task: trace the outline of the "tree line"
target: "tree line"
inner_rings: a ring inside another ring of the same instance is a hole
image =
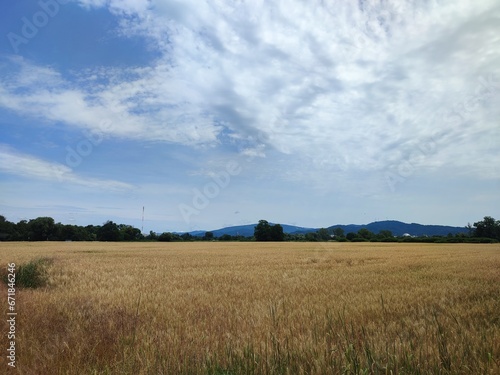
[[[468,233],[461,233],[454,235],[425,237],[394,236],[391,231],[383,230],[376,234],[365,228],[345,234],[343,228],[321,228],[315,232],[290,234],[284,233],[283,228],[280,224],[271,224],[265,220],[261,220],[254,228],[254,236],[232,236],[227,234],[217,237],[211,232],[207,232],[202,236],[194,236],[188,233],[165,232],[160,234],[150,231],[149,235],[144,235],[141,230],[130,225],[115,223],[109,220],[102,225],[92,225],[82,226],[57,223],[50,217],[40,217],[29,220],[22,220],[17,223],[7,221],[5,217],[0,214],[0,241],[156,241],[165,242],[188,241],[304,241],[312,242],[321,241],[356,242],[449,242],[492,243],[500,241],[500,221],[488,216],[482,220],[466,226]]]
[[[382,230],[375,234],[366,228],[362,228],[355,232],[350,232],[346,234],[341,227],[327,229],[322,227],[319,231],[302,234],[291,234],[285,235],[285,241],[324,241],[351,242],[427,242],[431,243],[435,242],[440,243],[495,243],[500,242],[500,221],[496,220],[492,217],[486,216],[483,220],[476,222],[472,225],[470,223],[463,229],[467,229],[467,233],[458,233],[454,235],[450,233],[445,236],[436,235],[430,236],[394,236],[392,232],[388,230]]]
[[[22,220],[17,223],[13,223],[6,220],[4,216],[0,215],[0,240],[6,241],[112,241],[132,241],[142,239],[143,237],[140,230],[130,225],[122,224],[117,224],[112,221],[108,221],[102,225],[91,225],[83,226],[55,223],[54,219],[50,217],[39,217],[35,219],[27,220]]]

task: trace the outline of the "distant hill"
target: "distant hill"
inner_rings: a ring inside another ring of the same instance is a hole
[[[425,225],[414,223],[409,224],[398,221],[389,221],[380,221],[362,225],[351,224],[347,225],[338,224],[329,227],[327,229],[342,228],[346,234],[350,232],[357,232],[360,228],[365,228],[376,234],[382,230],[389,230],[396,236],[401,236],[405,234],[409,234],[413,236],[431,236],[438,235],[445,236],[449,234],[467,233],[466,227],[460,227],[436,225]],[[219,237],[225,234],[236,236],[238,235],[248,237],[253,235],[256,224],[227,227],[211,231],[215,237]],[[281,224],[285,233],[290,234],[303,234],[316,231],[320,228],[311,228],[295,226],[291,225]],[[190,234],[194,236],[203,236],[206,231],[191,231]]]
[[[215,237],[219,237],[225,234],[233,236],[244,236],[246,237],[253,236],[256,224],[253,224],[238,226],[227,227],[211,231]],[[312,228],[307,228],[289,225],[281,224],[285,233],[303,233],[314,232],[318,229]],[[189,233],[194,236],[203,236],[207,231],[194,231]],[[269,223],[273,225],[273,223]]]
[[[409,234],[413,236],[432,236],[436,235],[445,236],[450,233],[454,235],[460,233],[466,233],[469,231],[464,227],[460,227],[436,225],[425,225],[414,223],[409,224],[398,221],[392,221],[382,221],[374,222],[364,225],[357,225],[353,224],[347,225],[338,225],[330,226],[328,229],[338,228],[339,227],[343,229],[346,234],[350,232],[357,232],[360,228],[365,228],[376,234],[382,230],[389,230],[396,236],[401,236],[405,234]]]

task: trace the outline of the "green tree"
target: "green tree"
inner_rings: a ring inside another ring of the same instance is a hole
[[[171,242],[173,239],[172,233],[166,232],[164,232],[158,236],[158,241],[163,242]]]
[[[233,240],[233,238],[231,235],[227,234],[224,234],[218,238],[220,239],[218,240],[223,241],[229,241]]]
[[[97,239],[100,241],[118,241],[121,239],[120,236],[120,230],[117,224],[112,221],[107,221],[99,230],[97,234]]]
[[[474,223],[474,236],[479,237],[490,238],[500,240],[500,221],[496,220],[492,217],[486,215],[483,220],[478,222]]]
[[[327,241],[331,239],[330,234],[330,232],[325,228],[321,228],[317,231],[318,239],[321,241]]]
[[[49,217],[40,217],[30,220],[28,223],[29,239],[33,241],[45,241],[50,239],[54,239],[54,235],[56,234],[56,226],[53,218]]]
[[[342,227],[338,227],[333,230],[333,234],[334,234],[336,239],[343,238],[345,237],[344,229],[340,228]]]
[[[367,240],[369,240],[373,238],[374,237],[374,233],[365,228],[361,228],[358,232],[359,237],[363,238]]]
[[[146,239],[151,240],[158,240],[158,236],[155,232],[151,230],[148,236],[146,236]]]
[[[0,241],[2,240],[6,240],[11,239],[11,238],[14,233],[14,224],[6,220],[5,216],[0,215]]]
[[[279,224],[274,224],[276,225],[271,226],[270,235],[270,240],[273,241],[283,241],[285,236],[284,235],[283,227]]]
[[[79,226],[73,225],[65,225],[58,223],[59,224],[55,224],[59,227],[58,239],[60,240],[83,241],[87,239],[87,234],[85,230],[85,228]]]
[[[258,224],[255,226],[254,231],[254,236],[257,242],[258,241],[270,241],[271,233],[271,227],[267,220],[259,220]]]
[[[85,240],[88,241],[96,241],[98,236],[98,233],[101,227],[100,226],[88,225],[84,228],[85,230]]]
[[[15,241],[25,241],[29,240],[29,228],[27,220],[22,220],[15,224],[14,226],[14,230],[11,239]]]
[[[254,229],[254,236],[257,241],[283,241],[285,236],[283,228],[280,224],[271,225],[265,220],[260,220],[257,225]]]
[[[319,239],[318,233],[316,232],[309,232],[305,234],[305,240],[308,241],[313,242],[317,242]]]
[[[347,240],[352,241],[360,236],[358,234],[353,232],[348,232],[346,236]]]
[[[208,241],[212,241],[214,239],[214,235],[213,232],[205,232],[204,236],[202,238],[203,240]]]
[[[130,225],[126,225],[122,224],[118,226],[120,233],[120,239],[126,241],[133,241],[141,239],[143,237],[141,232],[140,229],[134,227]]]
[[[384,239],[393,238],[393,235],[391,231],[389,230],[382,230],[378,233],[377,237],[381,239]]]

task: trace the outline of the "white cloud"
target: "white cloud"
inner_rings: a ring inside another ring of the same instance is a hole
[[[499,7],[493,0],[478,3],[462,2],[425,3],[401,2],[395,3],[363,2],[362,9],[355,3],[328,5],[318,2],[240,2],[236,5],[224,5],[217,2],[157,2],[147,12],[140,14],[130,32],[140,32],[164,47],[165,59],[174,62],[169,74],[189,89],[183,98],[223,120],[231,130],[254,140],[257,133],[264,133],[268,146],[284,152],[302,155],[313,163],[326,164],[328,160],[346,159],[350,170],[384,169],[394,156],[380,151],[391,145],[423,141],[436,135],[437,129],[445,127],[450,133],[477,132],[460,126],[445,124],[439,114],[460,102],[462,96],[474,92],[478,77],[489,74],[500,75],[498,50],[491,48],[498,41],[499,27],[494,21],[495,14],[499,15]],[[478,108],[474,116],[488,117],[489,121],[473,124],[484,132],[493,131],[495,114],[491,109]],[[436,151],[434,163],[440,158],[442,165],[453,162],[453,153],[444,154],[445,146]],[[486,57],[477,60],[477,53]]]
[[[410,158],[415,168],[433,170],[446,167],[470,171],[471,175],[486,177],[492,174],[474,166],[484,162],[482,149],[498,135],[498,87],[494,85],[493,95],[463,110],[467,98],[477,95],[480,77],[500,77],[499,25],[496,21],[500,8],[496,1],[384,2],[373,1],[332,3],[292,0],[284,2],[242,1],[236,3],[191,0],[181,1],[118,1],[80,0],[80,4],[90,8],[106,6],[120,19],[123,35],[140,36],[162,56],[145,68],[111,69],[97,68],[81,74],[78,81],[71,81],[76,77],[63,77],[53,69],[22,62],[19,70],[0,90],[0,105],[17,111],[127,139],[173,142],[191,146],[220,144],[226,142],[220,134],[228,132],[243,157],[265,156],[270,149],[292,156],[302,164],[292,177],[325,185],[330,184],[329,171],[344,174],[343,181],[355,180],[363,173],[379,173],[396,168]],[[430,141],[436,143],[432,153],[413,154]],[[499,153],[491,153],[490,158],[500,165]]]
[[[139,70],[139,74],[132,68],[127,72],[140,77],[128,82],[127,77],[99,88],[88,88],[89,83],[79,79],[79,86],[61,78],[59,74],[50,68],[37,66],[21,60],[13,60],[15,70],[0,78],[0,106],[13,110],[24,115],[29,115],[48,120],[95,131],[106,135],[129,139],[172,142],[189,145],[194,145],[215,142],[220,128],[214,124],[212,116],[190,102],[182,101],[182,95],[175,95],[181,92],[178,82],[169,80],[168,74],[161,65],[155,69]],[[116,78],[113,68],[106,77],[113,82]],[[90,74],[92,81],[95,74]]]
[[[20,153],[8,146],[0,144],[0,172],[18,176],[30,179],[50,181],[60,183],[73,184],[87,187],[92,189],[117,191],[118,190],[130,190],[134,186],[119,181],[91,178],[74,173],[72,169],[65,165],[46,161],[27,154]]]

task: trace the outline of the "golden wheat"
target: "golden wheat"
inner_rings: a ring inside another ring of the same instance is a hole
[[[0,258],[2,269],[12,262],[21,264],[42,256],[54,259],[49,269],[49,285],[41,289],[17,291],[17,370],[19,374],[384,374],[500,374],[500,245],[357,243],[225,243],[219,242],[169,243],[48,243],[0,243]],[[3,315],[7,314],[6,287],[2,285]],[[3,318],[2,333],[8,329]],[[7,368],[5,357],[0,366]]]

